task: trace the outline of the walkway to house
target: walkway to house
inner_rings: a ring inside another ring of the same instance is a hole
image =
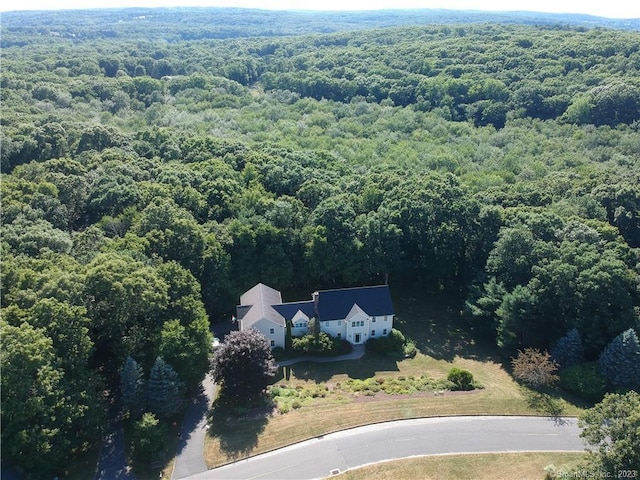
[[[365,352],[365,346],[362,344],[358,345],[354,345],[351,353],[343,355],[326,357],[316,356],[304,356],[278,362],[278,366],[289,366],[297,363],[306,362],[326,363],[347,360],[357,360],[364,356]]]

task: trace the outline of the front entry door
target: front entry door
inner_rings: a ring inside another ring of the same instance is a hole
[[[359,333],[354,335],[354,343],[356,344],[360,344],[361,342],[361,333],[360,335]]]

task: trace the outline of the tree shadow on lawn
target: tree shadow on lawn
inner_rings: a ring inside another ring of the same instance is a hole
[[[494,339],[487,338],[463,316],[463,301],[454,296],[424,292],[406,290],[395,297],[394,302],[396,309],[396,318],[393,326],[415,342],[417,349],[422,353],[438,360],[453,361],[456,356],[481,361],[491,361],[503,364],[504,360],[497,352]]]
[[[309,380],[318,383],[326,382],[336,375],[346,375],[353,379],[365,379],[370,378],[381,372],[399,371],[396,358],[372,355],[367,353],[360,359],[324,363],[304,362],[298,363],[288,367],[280,367],[273,382],[274,383],[283,380],[288,381],[292,376],[301,380]]]
[[[593,406],[593,403],[580,398],[557,387],[542,387],[538,390],[522,385],[520,387],[527,404],[531,409],[549,416],[557,425],[562,425],[566,422],[562,417],[565,413],[565,405],[572,405],[581,408],[589,408]]]
[[[208,434],[219,439],[221,450],[226,454],[228,458],[233,460],[246,457],[257,447],[258,439],[268,423],[273,409],[273,405],[270,399],[266,397],[261,405],[250,407],[240,406],[234,403],[218,399],[213,405],[208,416]]]
[[[558,418],[563,414],[564,410],[560,395],[556,392],[545,391],[547,392],[527,389],[523,391],[528,405],[532,409],[550,416],[554,418]]]

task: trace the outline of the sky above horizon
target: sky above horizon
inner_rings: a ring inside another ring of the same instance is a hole
[[[81,9],[96,8],[201,6],[257,8],[267,10],[369,10],[423,8],[437,8],[457,10],[463,9],[493,11],[529,11],[555,13],[581,13],[611,18],[640,18],[640,2],[625,0],[611,0],[607,2],[587,0],[522,0],[518,1],[508,0],[325,0],[321,2],[303,2],[291,0],[139,0],[4,0],[0,6],[0,11]]]

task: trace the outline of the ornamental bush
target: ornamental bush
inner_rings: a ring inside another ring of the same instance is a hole
[[[297,354],[304,355],[315,355],[326,356],[346,354],[352,352],[352,347],[350,343],[331,336],[324,332],[320,332],[317,337],[313,334],[309,334],[302,337],[292,339],[292,348]]]
[[[599,371],[597,362],[589,362],[570,366],[564,369],[560,373],[560,384],[563,389],[567,391],[575,394],[586,400],[597,402],[601,401],[606,391],[606,379]]]
[[[447,379],[454,384],[453,390],[474,390],[474,382],[473,375],[469,371],[456,367],[452,367],[448,373]]]
[[[401,331],[396,329],[392,329],[388,336],[375,338],[370,338],[366,343],[367,350],[379,354],[397,354],[409,356],[415,356],[416,351],[415,346],[412,341],[408,341]]]

